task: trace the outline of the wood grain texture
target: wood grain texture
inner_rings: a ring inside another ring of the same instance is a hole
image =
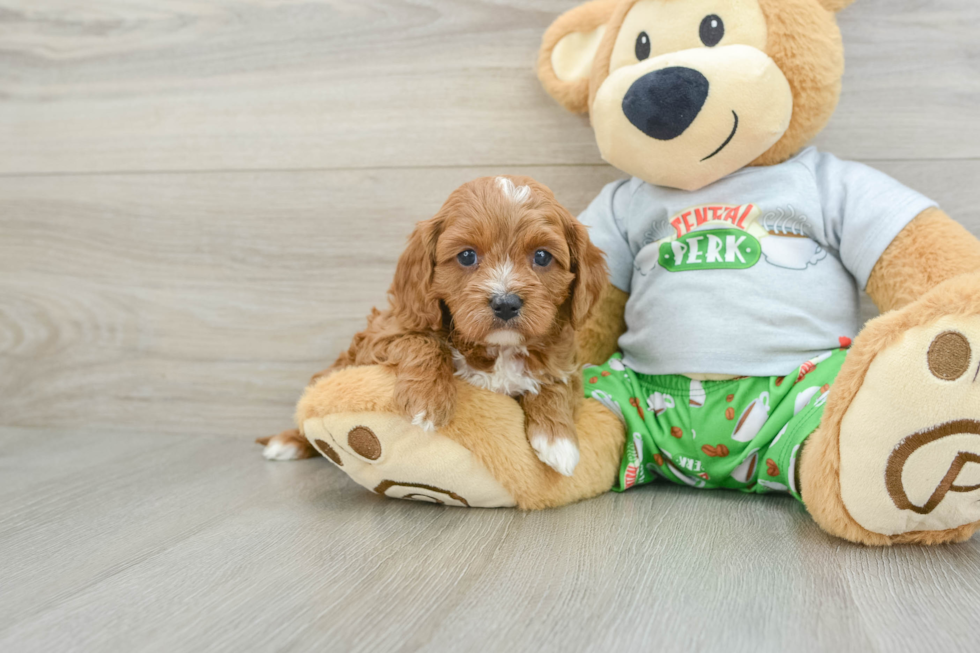
[[[212,2],[137,0],[48,1],[0,0],[0,173],[378,167],[597,164],[601,161],[586,119],[562,113],[540,88],[533,71],[540,36],[555,15],[575,5],[575,0],[329,0],[221,0]],[[849,56],[843,101],[830,128],[818,139],[822,147],[843,157],[861,159],[980,158],[980,125],[975,118],[980,94],[976,65],[980,50],[974,27],[980,20],[980,4],[966,0],[861,0],[840,16]]]
[[[66,439],[60,430],[0,430],[3,470],[35,467],[49,449],[42,479],[24,472],[5,478],[5,491],[30,497],[20,505],[0,502],[0,651],[228,650],[427,651],[464,650],[648,650],[653,643],[664,650],[791,651],[967,651],[974,647],[980,597],[980,541],[956,547],[872,549],[845,544],[823,534],[796,503],[784,497],[765,498],[654,486],[545,513],[448,509],[391,501],[366,493],[324,460],[268,465],[249,447],[230,447],[224,438],[88,432]]]
[[[286,427],[299,391],[312,371],[331,361],[383,296],[411,224],[433,214],[454,187],[478,175],[532,174],[577,213],[619,172],[601,164],[587,120],[565,114],[540,90],[532,72],[536,47],[545,26],[574,0],[45,0],[0,0],[0,651],[499,650],[952,651],[975,650],[980,626],[980,539],[954,548],[869,550],[830,539],[793,501],[654,486],[545,513],[443,509],[375,498],[323,461],[268,465],[250,439]],[[849,54],[844,101],[818,145],[843,157],[864,160],[940,201],[947,211],[980,236],[980,86],[979,5],[973,0],[860,0],[840,17]]]
[[[276,432],[290,423],[292,404],[311,373],[329,364],[363,325],[370,307],[383,304],[396,261],[414,221],[433,215],[450,191],[465,180],[495,172],[528,173],[548,184],[573,211],[581,211],[603,186],[620,175],[609,167],[565,167],[484,169],[455,168],[360,171],[107,175],[0,178],[0,351],[7,363],[0,377],[0,425],[49,426],[140,424],[169,432],[231,434]],[[980,235],[979,162],[900,162],[881,166],[885,171],[927,192]]]

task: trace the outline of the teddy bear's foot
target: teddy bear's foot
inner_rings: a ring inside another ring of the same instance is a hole
[[[312,445],[359,484],[375,493],[389,497],[462,507],[509,507],[517,505],[515,499],[474,457],[471,452],[452,440],[413,424],[410,420],[393,413],[339,413],[307,419],[303,425],[304,432]]]
[[[890,536],[916,531],[945,531],[980,521],[980,345],[980,317],[943,319],[931,325],[911,329],[900,342],[881,353],[871,365],[861,388],[843,419],[840,434],[840,474],[841,494],[845,507],[858,524],[872,532]]]
[[[455,416],[445,427],[432,432],[413,424],[410,417],[400,414],[394,401],[395,375],[380,365],[343,369],[307,388],[297,408],[296,421],[312,445],[363,487],[388,497],[472,507],[516,506],[525,509],[540,509],[568,504],[608,491],[616,480],[624,443],[622,422],[598,402],[587,400],[580,409],[576,424],[582,458],[572,477],[563,476],[539,461],[526,438],[524,413],[514,399],[474,387],[464,381],[457,380],[458,401]]]
[[[848,360],[835,388],[854,397],[845,405],[829,406],[822,428],[810,438],[817,441],[812,452],[809,441],[804,452],[804,499],[818,521],[830,532],[867,544],[887,544],[903,542],[937,543],[967,540],[980,525],[980,314],[980,293],[943,292],[939,298],[879,318],[855,344],[855,361]],[[837,443],[838,470],[833,470],[835,417],[839,419]],[[838,479],[837,496],[832,499],[834,475]],[[829,505],[839,501],[836,509]]]

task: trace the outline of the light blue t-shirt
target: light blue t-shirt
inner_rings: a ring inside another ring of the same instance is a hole
[[[589,227],[592,241],[606,252],[613,284],[631,295],[626,308],[627,331],[619,341],[626,365],[644,374],[720,374],[754,376],[783,376],[808,360],[848,342],[860,329],[859,290],[864,288],[877,261],[896,235],[917,215],[936,204],[879,171],[810,149],[777,166],[745,168],[695,193],[655,186],[636,178],[610,183],[579,218]]]

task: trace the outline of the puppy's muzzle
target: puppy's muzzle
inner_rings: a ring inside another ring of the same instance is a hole
[[[512,294],[494,295],[490,301],[490,306],[494,314],[497,318],[506,322],[513,319],[518,316],[524,303],[518,295]]]
[[[709,93],[709,81],[703,74],[694,69],[683,67],[669,67],[644,74],[633,83],[623,99],[622,107],[625,115],[632,124],[649,137],[664,141],[672,140],[682,135],[691,125],[702,110]]]

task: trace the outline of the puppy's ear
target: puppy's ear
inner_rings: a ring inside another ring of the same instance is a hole
[[[442,326],[442,313],[440,303],[432,289],[435,266],[436,245],[444,223],[438,215],[434,218],[419,222],[410,237],[407,247],[399,259],[394,280],[389,291],[389,295],[394,315],[403,328],[416,331],[440,330]]]
[[[584,113],[588,112],[589,84],[593,63],[605,33],[606,25],[620,0],[592,0],[560,16],[545,33],[539,53],[538,76],[546,91],[565,108],[574,113]]]
[[[603,252],[591,242],[586,227],[563,208],[566,236],[571,254],[571,270],[575,275],[572,289],[571,304],[571,315],[573,327],[578,328],[582,327],[589,317],[593,308],[598,301],[608,281],[608,270]]]

